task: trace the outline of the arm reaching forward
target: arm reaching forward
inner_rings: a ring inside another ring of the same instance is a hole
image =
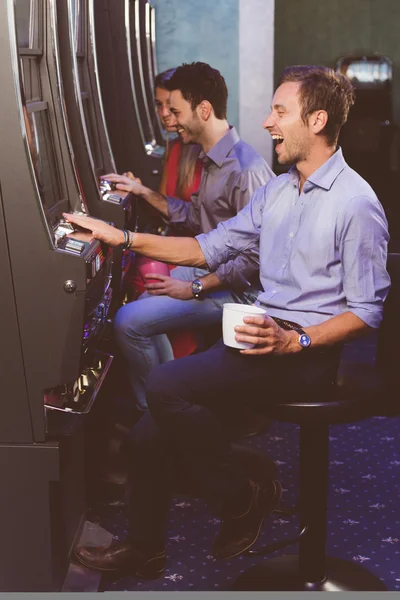
[[[159,236],[150,234],[134,233],[130,249],[151,258],[174,264],[188,266],[207,267],[206,260],[199,244],[196,239],[179,237],[180,238]],[[66,220],[80,227],[90,231],[94,238],[104,242],[109,245],[114,247],[124,243],[124,235],[122,231],[100,220],[86,216],[64,213],[63,215]]]

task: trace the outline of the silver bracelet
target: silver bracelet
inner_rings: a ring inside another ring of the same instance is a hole
[[[132,248],[134,241],[135,234],[132,232],[128,230],[127,232],[128,238],[127,245],[126,249],[132,249]]]

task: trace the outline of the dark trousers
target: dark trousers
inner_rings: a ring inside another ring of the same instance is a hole
[[[224,346],[222,341],[208,351],[166,363],[154,369],[148,376],[146,390],[149,414],[144,415],[132,431],[132,496],[130,510],[130,538],[134,544],[153,548],[164,546],[164,529],[176,472],[183,472],[203,497],[224,501],[231,499],[245,487],[248,476],[232,450],[228,434],[223,425],[223,414],[245,404],[258,410],[285,397],[294,401],[329,400],[329,392],[335,379],[340,357],[340,348],[330,348],[323,351],[311,348],[296,354],[281,356],[246,356]]]

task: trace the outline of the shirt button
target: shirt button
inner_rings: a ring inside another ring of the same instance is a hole
[[[293,238],[294,236],[294,232],[291,232],[289,235],[290,238]]]

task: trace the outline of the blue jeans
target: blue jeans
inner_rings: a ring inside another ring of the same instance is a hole
[[[136,301],[123,306],[116,315],[114,326],[115,337],[119,346],[128,362],[129,374],[132,388],[136,398],[137,406],[140,410],[147,410],[147,405],[144,387],[145,380],[148,374],[153,368],[174,358],[172,348],[166,333],[179,328],[192,327],[199,327],[221,323],[223,304],[229,302],[239,302],[245,304],[253,304],[258,295],[260,290],[252,287],[239,295],[231,290],[219,290],[208,294],[202,299],[179,300],[165,296],[151,296],[146,292]],[[192,267],[177,267],[171,271],[171,277],[182,280],[191,281],[208,273],[206,270]]]

